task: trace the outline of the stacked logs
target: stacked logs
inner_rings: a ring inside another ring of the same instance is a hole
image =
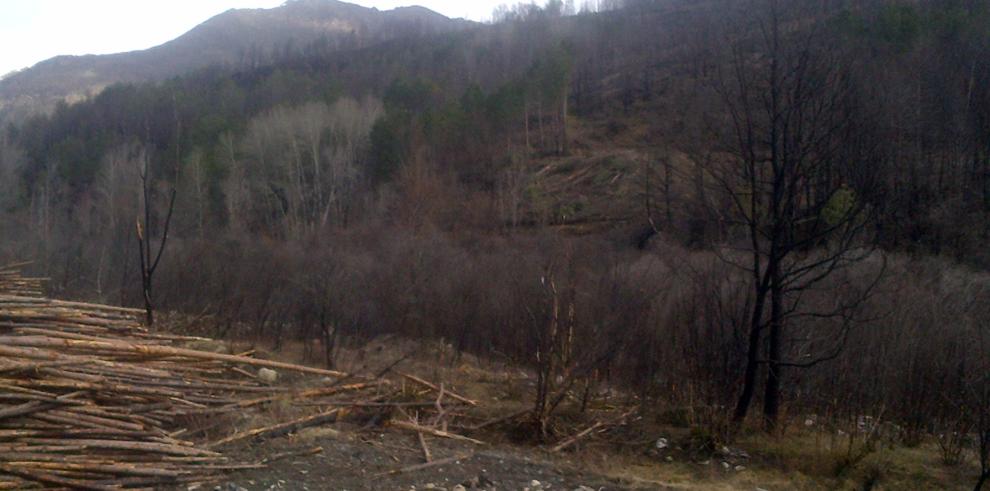
[[[201,351],[183,347],[201,339],[152,333],[139,324],[141,311],[106,306],[0,294],[0,489],[64,488],[91,489],[158,488],[171,485],[212,481],[220,471],[245,467],[233,464],[205,443],[183,439],[185,416],[239,406],[252,407],[290,393],[288,388],[268,386],[246,368],[261,367],[319,375],[320,383],[329,384],[342,373],[242,356]],[[335,392],[327,388],[313,395]]]
[[[19,263],[5,266],[0,266],[0,293],[4,294],[35,297],[39,297],[43,296],[43,283],[48,280],[44,278],[22,277],[20,268],[31,263]]]
[[[425,463],[388,471],[388,475],[442,465],[462,456],[434,459],[428,439],[444,438],[481,446],[484,442],[458,433],[476,431],[527,415],[529,408],[470,424],[466,421],[479,419],[470,410],[479,404],[439,384],[389,368],[374,378],[350,376],[340,372],[255,358],[248,353],[233,355],[189,348],[213,340],[153,332],[142,326],[142,310],[48,299],[40,295],[41,280],[22,278],[15,267],[0,268],[0,489],[85,489],[90,490],[157,489],[216,482],[229,470],[262,467],[280,457],[274,455],[260,463],[234,463],[220,452],[235,446],[288,434],[307,427],[336,422],[352,412],[411,435],[422,451]],[[612,420],[595,423],[552,448],[557,452],[630,417],[631,410]],[[311,377],[276,386],[258,370],[293,372]],[[290,414],[271,422],[271,408],[290,408]],[[195,421],[209,421],[212,426],[195,429]],[[380,376],[389,371],[397,377],[391,381]],[[236,424],[225,424],[231,415],[241,420]]]

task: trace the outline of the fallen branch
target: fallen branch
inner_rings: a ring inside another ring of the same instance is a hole
[[[569,438],[559,443],[550,449],[551,452],[558,452],[570,446],[591,434],[595,431],[605,427],[612,426],[619,424],[638,410],[638,408],[634,408],[609,421],[599,421]]]
[[[497,417],[467,428],[471,431],[475,431],[497,424],[514,419],[525,414],[532,412],[532,408],[526,408],[506,415]]]
[[[330,422],[334,422],[341,416],[344,411],[340,408],[336,408],[329,411],[308,416],[287,422],[235,434],[215,442],[209,445],[210,448],[214,448],[238,441],[249,439],[259,439],[275,437],[294,432],[307,427],[316,426]]]
[[[396,372],[401,376],[409,380],[431,389],[439,393],[443,393],[452,398],[459,401],[472,406],[477,406],[478,402],[459,395],[449,390],[443,389],[432,383],[413,375],[400,372]]]
[[[433,461],[432,455],[426,441],[424,434],[421,432],[416,432],[417,437],[423,452],[424,456],[426,462],[429,463]]]
[[[323,447],[319,446],[308,449],[299,451],[280,452],[273,455],[262,460],[262,464],[268,464],[288,458],[308,456],[317,454],[323,452]]]
[[[439,437],[468,442],[484,446],[485,442],[476,439],[436,429],[419,425],[414,423],[394,420],[391,420],[390,425],[398,428],[427,434]]]
[[[475,454],[471,453],[433,461],[427,463],[414,465],[393,470],[378,474],[377,476],[394,475],[422,470],[454,463],[472,458]]]

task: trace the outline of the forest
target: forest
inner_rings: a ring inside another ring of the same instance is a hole
[[[211,67],[162,82],[112,85],[93,98],[9,123],[0,133],[0,257],[6,263],[29,259],[54,296],[143,308],[151,314],[182,313],[219,338],[242,337],[277,351],[291,342],[317,347],[313,358],[333,369],[340,347],[388,334],[447,342],[455,351],[528,366],[538,375],[534,412],[544,438],[567,395],[616,386],[654,407],[690,407],[690,422],[712,441],[729,442],[745,427],[774,432],[803,421],[806,413],[848,422],[867,415],[897,425],[899,441],[908,446],[935,438],[949,466],[970,451],[979,464],[978,489],[990,475],[990,43],[990,4],[977,0],[812,1],[627,0],[584,10],[555,1],[499,9],[490,24],[351,49],[317,43],[247,56],[240,64]]]

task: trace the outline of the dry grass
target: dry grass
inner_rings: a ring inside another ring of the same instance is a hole
[[[546,454],[549,458],[619,480],[636,490],[662,488],[700,490],[759,489],[772,490],[880,489],[899,490],[939,489],[971,489],[979,470],[972,458],[955,467],[942,465],[937,445],[930,441],[911,448],[885,440],[866,448],[862,438],[850,438],[848,433],[789,424],[783,435],[770,436],[756,429],[745,430],[730,446],[743,450],[752,458],[723,467],[721,455],[706,453],[699,441],[709,437],[719,447],[723,444],[696,424],[698,410],[649,404],[649,409],[627,427],[614,429],[560,454]],[[437,381],[467,397],[482,401],[477,417],[479,421],[527,408],[533,391],[532,373],[503,361],[456,353],[449,344],[439,341],[421,342],[387,335],[360,346],[348,345],[341,349],[338,360],[340,370],[371,375],[395,364],[393,368]],[[627,402],[627,396],[612,391],[609,400],[599,398],[591,402],[588,412],[580,413],[574,400],[559,413],[556,426],[562,435],[569,435],[603,413]],[[534,442],[523,420],[488,427],[476,436],[498,447],[533,449]],[[308,362],[304,343],[286,342],[279,353],[261,354],[293,362]],[[661,455],[650,451],[657,438],[669,438],[671,449]],[[283,418],[294,410],[290,407],[271,406],[271,419]],[[233,343],[227,348],[235,351],[249,348],[247,343]],[[322,430],[309,430],[305,438],[323,437]],[[333,437],[348,438],[332,430]]]

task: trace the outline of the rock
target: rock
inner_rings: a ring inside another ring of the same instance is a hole
[[[727,446],[722,446],[718,453],[720,455],[724,457],[731,463],[736,463],[733,461],[740,460],[747,460],[750,458],[749,454],[745,451],[741,449],[737,449],[731,448]]]
[[[274,370],[266,368],[259,368],[258,375],[259,379],[267,383],[271,384],[275,383],[278,379],[278,373]]]
[[[466,489],[463,485],[458,484],[451,488],[451,491],[466,491],[467,487]]]
[[[738,472],[744,471],[746,468],[746,467],[742,465],[738,465],[734,467],[734,470]]]
[[[732,467],[731,466],[728,462],[723,461],[721,464],[723,468],[723,469],[728,470]]]
[[[572,490],[575,491],[596,491],[596,490],[587,486],[582,485]]]
[[[660,438],[656,440],[655,444],[655,448],[658,450],[663,450],[668,448],[669,446],[669,440],[666,438]]]
[[[672,462],[674,461],[673,457],[668,455],[668,456],[665,457],[665,461],[668,462]]]
[[[478,475],[476,479],[477,484],[469,487],[480,488],[494,488],[496,483],[490,479],[483,473]],[[481,472],[485,472],[484,468]]]

